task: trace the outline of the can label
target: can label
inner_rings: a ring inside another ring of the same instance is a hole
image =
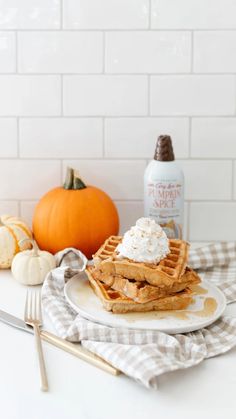
[[[160,182],[149,182],[147,185],[146,206],[146,215],[154,219],[164,230],[169,238],[182,238],[182,226],[183,222],[182,218],[183,208],[183,185],[179,181],[171,180],[162,181]]]

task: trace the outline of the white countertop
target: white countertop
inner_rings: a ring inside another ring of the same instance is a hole
[[[236,348],[221,356],[207,360],[193,368],[166,374],[159,377],[159,390],[149,390],[124,375],[114,377],[47,343],[43,343],[50,389],[49,393],[41,393],[39,386],[39,377],[37,361],[34,346],[33,336],[11,327],[0,322],[0,410],[2,419],[68,419],[72,418],[87,419],[114,419],[173,418],[177,419],[194,418],[222,418],[223,413],[227,419],[235,418],[236,410]],[[13,280],[9,271],[1,270],[0,275],[0,309],[22,318],[23,316],[26,288]],[[236,303],[227,307],[227,313],[236,315]]]

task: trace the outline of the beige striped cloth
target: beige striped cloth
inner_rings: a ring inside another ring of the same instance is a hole
[[[187,368],[198,364],[205,359],[222,354],[236,346],[236,317],[223,316],[209,327],[191,333],[171,335],[161,332],[108,327],[86,320],[76,313],[67,303],[64,296],[64,288],[65,282],[83,269],[87,259],[76,249],[66,249],[56,255],[57,261],[59,267],[51,271],[46,278],[43,286],[42,295],[43,306],[53,325],[57,334],[61,337],[73,342],[80,342],[86,348],[103,358],[124,373],[149,388],[157,388],[158,376],[169,371]],[[189,265],[198,271],[201,277],[210,281],[219,287],[225,295],[228,304],[236,301],[236,242],[221,242],[190,251]]]

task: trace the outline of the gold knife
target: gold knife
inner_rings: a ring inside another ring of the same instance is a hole
[[[121,371],[114,367],[104,360],[81,346],[81,344],[75,344],[62,339],[51,333],[43,330],[41,330],[41,335],[42,339],[67,352],[74,355],[83,360],[101,369],[102,370],[115,376],[120,375]],[[22,320],[4,311],[0,310],[0,321],[1,321],[14,327],[33,334],[33,329],[29,326]]]

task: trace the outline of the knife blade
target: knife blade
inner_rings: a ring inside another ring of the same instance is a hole
[[[8,313],[1,310],[0,311],[0,321],[7,324],[19,329],[23,330],[32,334],[34,333],[32,328],[26,324],[23,320],[16,317]]]
[[[74,344],[63,339],[47,331],[40,330],[41,338],[59,348],[64,350],[93,365],[113,375],[119,375],[121,372],[117,369],[98,356],[94,354],[88,350],[84,348],[79,344]],[[1,310],[0,311],[0,321],[4,323],[14,327],[32,334],[34,333],[33,329],[29,326],[21,319]]]

